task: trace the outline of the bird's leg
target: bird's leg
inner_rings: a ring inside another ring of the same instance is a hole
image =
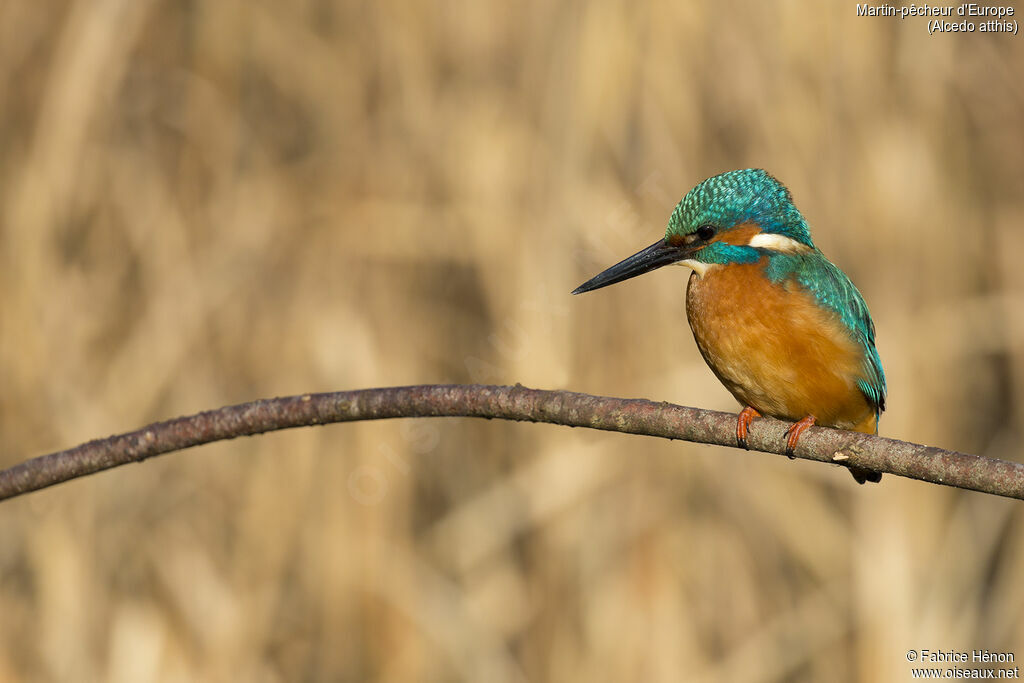
[[[816,419],[813,415],[809,415],[790,426],[786,433],[786,455],[792,459],[794,455],[795,448],[800,437],[805,430],[816,423]]]
[[[753,419],[762,416],[756,410],[749,406],[745,406],[738,416],[737,429],[737,442],[740,447],[748,450],[747,439],[748,429]]]

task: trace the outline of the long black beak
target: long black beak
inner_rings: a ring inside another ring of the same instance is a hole
[[[661,240],[607,269],[575,289],[571,294],[579,294],[597,289],[629,279],[684,259],[693,250],[680,246],[675,246]]]

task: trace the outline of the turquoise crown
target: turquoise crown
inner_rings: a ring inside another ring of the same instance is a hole
[[[763,232],[780,234],[814,248],[809,226],[793,202],[789,189],[762,168],[731,171],[711,177],[698,184],[686,194],[676,207],[669,220],[666,237],[689,234],[706,224],[724,230],[745,223],[755,223]]]

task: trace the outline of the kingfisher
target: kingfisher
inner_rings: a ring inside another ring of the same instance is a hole
[[[746,449],[748,429],[753,420],[764,415],[793,422],[786,433],[786,453],[791,457],[803,431],[815,424],[877,435],[878,420],[885,407],[886,381],[875,343],[875,327],[864,299],[851,280],[814,245],[808,223],[797,208],[787,187],[762,168],[730,171],[701,181],[682,198],[671,215],[664,238],[613,266],[579,286],[573,295],[605,287],[670,264],[690,267],[686,298],[687,317],[699,351],[710,369],[742,406],[736,429],[737,444]],[[880,482],[881,473],[849,466],[857,483]]]

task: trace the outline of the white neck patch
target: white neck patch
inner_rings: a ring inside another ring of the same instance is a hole
[[[757,233],[751,237],[747,246],[785,253],[804,253],[812,250],[808,246],[789,237],[774,233]]]

